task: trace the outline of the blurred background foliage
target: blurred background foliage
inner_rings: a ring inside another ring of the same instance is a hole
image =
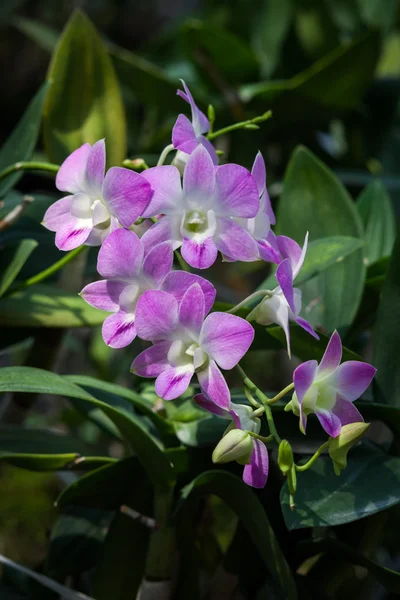
[[[372,360],[371,329],[378,317],[374,362],[382,374],[375,397],[386,398],[386,410],[364,401],[365,418],[383,420],[370,436],[391,454],[357,455],[347,476],[342,473],[343,492],[336,492],[337,480],[330,471],[309,507],[307,494],[298,501],[311,510],[291,515],[283,488],[284,523],[277,493],[283,481],[272,466],[268,487],[259,494],[295,578],[300,598],[395,598],[399,590],[397,581],[379,568],[373,576],[343,560],[344,550],[328,543],[338,540],[399,572],[400,556],[392,525],[398,516],[400,469],[396,456],[400,428],[397,338],[396,315],[399,243],[387,276],[400,210],[400,4],[398,0],[130,0],[3,0],[0,9],[0,55],[3,81],[0,108],[0,167],[22,159],[61,161],[80,144],[106,135],[109,164],[120,164],[124,158],[143,157],[152,166],[169,139],[177,114],[187,109],[175,93],[182,77],[204,111],[211,102],[215,109],[218,128],[272,110],[274,116],[255,131],[238,131],[216,141],[225,159],[251,167],[257,149],[266,157],[269,191],[278,216],[278,230],[301,241],[309,228],[312,241],[338,235],[365,239],[366,247],[301,285],[307,317],[326,334],[338,327],[350,349]],[[114,416],[85,401],[84,391],[136,418],[151,436],[160,425],[151,409],[156,401],[154,390],[128,373],[132,359],[142,346],[138,339],[125,351],[115,352],[103,344],[100,328],[105,315],[83,304],[76,292],[96,275],[96,250],[89,250],[87,264],[78,261],[44,284],[7,295],[7,277],[0,280],[1,367],[24,365],[52,370],[69,377],[43,382],[39,374],[29,395],[14,385],[17,410],[6,414],[7,431],[0,431],[0,488],[0,552],[88,593],[94,580],[95,598],[126,600],[128,589],[138,589],[137,572],[128,567],[140,558],[149,541],[135,521],[114,514],[124,502],[149,515],[149,489],[137,460],[125,457],[126,443]],[[183,524],[178,532],[188,576],[178,580],[178,598],[195,598],[206,573],[215,598],[295,598],[285,559],[277,552],[271,568],[268,542],[258,537],[254,519],[243,513],[237,530],[237,511],[215,485],[215,495],[201,505],[195,491],[185,488],[196,519],[196,547]],[[40,225],[45,210],[57,197],[53,179],[29,173],[19,180],[19,174],[0,183],[0,220],[28,196],[32,197],[15,226],[1,231],[1,275],[15,259],[15,246],[24,240],[15,282],[25,281],[63,256],[54,246],[54,236]],[[161,435],[168,448],[174,436],[189,449],[188,455],[170,449],[182,486],[210,466],[210,449],[225,428],[217,421],[203,418],[187,401],[164,407],[169,420]],[[278,327],[257,332],[257,351],[245,358],[244,367],[269,392],[284,387],[299,359],[320,358],[326,338],[319,347],[294,330],[291,338],[295,358],[288,362]],[[208,273],[223,301],[236,303],[268,277],[264,264],[217,265]],[[47,598],[43,588],[6,569],[0,583],[0,599]],[[295,419],[291,428],[278,409],[276,418],[286,435],[295,440],[295,451],[308,453],[322,438],[311,426],[309,441],[300,440]],[[308,472],[310,489],[321,486],[321,471]],[[23,113],[23,121],[18,144],[8,142]],[[315,507],[324,495],[331,501],[329,515]],[[79,375],[92,376],[111,384],[107,389]],[[387,277],[385,301],[377,317],[380,294]],[[317,557],[314,540],[328,530]],[[129,484],[136,477],[139,482],[133,504]],[[119,531],[125,531],[124,548],[115,549]],[[197,481],[199,490],[214,490],[210,481]],[[114,574],[110,592],[101,573]],[[53,500],[70,484],[59,500],[59,513],[53,509]],[[77,453],[88,458],[84,466],[75,463]],[[376,470],[363,474],[368,460]],[[230,385],[240,384],[233,374],[229,374]],[[236,494],[228,476],[225,488]],[[80,392],[60,385],[79,385]],[[266,576],[265,563],[274,577]],[[12,428],[23,421],[25,429]],[[36,144],[42,112],[41,134]]]

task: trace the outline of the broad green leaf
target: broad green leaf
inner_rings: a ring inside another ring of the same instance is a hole
[[[48,77],[52,84],[46,99],[44,110],[44,138],[46,150],[51,160],[60,163],[74,150],[86,142],[93,143],[102,138],[106,138],[107,148],[107,162],[109,166],[121,164],[126,155],[126,126],[125,115],[118,83],[110,58],[93,24],[81,11],[75,11],[60,38],[53,55],[49,70]]]
[[[350,196],[335,175],[318,159],[310,151],[302,146],[295,150],[285,174],[283,191],[278,207],[278,221],[279,231],[295,239],[298,243],[303,244],[306,231],[310,232],[310,240],[339,235],[362,238],[362,227],[359,216]],[[332,266],[300,287],[303,293],[301,314],[315,326],[320,326],[330,331],[336,328],[350,325],[355,315],[361,298],[365,276],[365,266],[363,260],[363,253],[361,249],[348,256],[339,264]]]
[[[42,472],[46,471],[71,470],[98,468],[104,464],[113,463],[115,459],[104,457],[82,457],[78,454],[34,454],[12,453],[0,452],[0,462],[3,461],[16,467],[32,471]]]
[[[187,423],[176,422],[174,425],[176,434],[180,442],[186,446],[195,447],[213,447],[221,438],[226,428],[228,423],[223,419],[215,417],[211,417],[204,413],[204,417]]]
[[[389,269],[383,289],[378,309],[374,335],[374,353],[373,364],[377,367],[376,382],[380,399],[389,405],[400,407],[400,356],[399,352],[400,342],[400,237],[398,235],[390,262]]]
[[[261,557],[274,578],[280,586],[285,598],[289,600],[295,600],[297,596],[296,586],[289,567],[262,506],[254,492],[239,478],[223,470],[214,470],[203,473],[182,489],[177,515],[178,537],[181,547],[181,551],[185,552],[185,547],[193,545],[193,530],[195,525],[199,503],[204,496],[212,494],[222,499],[237,515],[247,530]]]
[[[368,264],[372,264],[384,257],[390,256],[392,251],[396,235],[395,217],[390,198],[382,182],[376,180],[370,183],[363,191],[360,195],[357,201],[357,208],[361,218],[364,227],[365,251],[365,256]]]
[[[0,254],[0,298],[5,293],[18,275],[20,271],[31,254],[38,244],[37,240],[25,239],[18,244],[8,265],[3,269],[2,258],[2,254]]]
[[[35,148],[39,132],[44,101],[50,84],[46,83],[39,90],[29,105],[21,119],[5,143],[0,150],[0,171],[17,162],[26,161],[30,159]],[[15,185],[22,175],[22,173],[15,173],[0,182],[0,197],[2,197]]]
[[[397,0],[385,0],[384,6],[380,0],[357,0],[360,13],[363,20],[367,25],[374,27],[378,27],[386,30],[395,25],[396,19],[398,12],[398,4]]]
[[[292,511],[289,506],[289,494],[286,482],[281,491],[281,500],[284,518],[289,530],[317,526],[334,526],[358,520],[386,509],[400,502],[398,491],[400,483],[400,459],[389,455],[369,445],[361,445],[349,452],[348,464],[339,477],[335,475],[330,457],[322,457],[307,471],[299,473],[295,498],[296,508]]]
[[[268,78],[274,70],[279,60],[281,49],[293,18],[293,3],[289,0],[282,0],[278,2],[271,2],[265,3],[257,16],[252,37],[252,44],[261,64],[261,77]]]
[[[26,427],[20,427],[8,425],[0,427],[0,455],[4,456],[13,453],[23,455],[50,455],[59,454],[90,455],[92,452],[89,446],[80,439],[68,435],[62,434],[46,429]],[[0,381],[3,370],[9,370],[7,369],[0,369]]]
[[[79,295],[66,292],[50,284],[39,284],[16,292],[0,300],[0,325],[6,326],[29,327],[89,327],[102,324],[107,314],[88,305]]]

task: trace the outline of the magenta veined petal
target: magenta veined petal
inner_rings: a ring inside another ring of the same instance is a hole
[[[215,238],[215,245],[220,252],[229,259],[233,261],[253,261],[258,259],[258,247],[256,242],[249,233],[231,219],[221,217],[218,221],[218,233]]]
[[[75,196],[69,195],[53,203],[47,210],[44,216],[43,221],[43,226],[51,231],[55,232],[59,229],[63,222],[65,216],[69,217],[70,215],[72,205],[74,197]]]
[[[205,304],[205,315],[209,312],[214,303],[216,295],[216,289],[209,281],[197,275],[182,271],[171,271],[165,278],[162,283],[161,288],[162,290],[171,294],[177,299],[178,303],[180,303],[188,288],[195,283],[199,284],[203,292]]]
[[[106,162],[106,153],[105,142],[104,139],[95,143],[91,149],[87,161],[85,175],[85,187],[90,194],[95,197],[101,197],[102,190],[102,186],[104,178]]]
[[[332,411],[324,410],[319,410],[315,413],[321,425],[327,434],[331,437],[336,437],[340,434],[341,428],[341,423],[339,417],[335,415]]]
[[[295,315],[296,309],[294,300],[293,283],[293,274],[291,265],[289,259],[284,259],[279,265],[276,272],[276,277],[284,295],[287,302],[290,308]]]
[[[89,143],[85,143],[66,158],[59,170],[56,177],[56,188],[61,191],[66,191],[73,194],[85,191],[85,174],[87,161],[91,151],[91,147]]]
[[[299,365],[295,370],[293,376],[294,385],[297,397],[300,404],[302,403],[305,395],[313,383],[317,372],[318,364],[316,360],[310,360]]]
[[[269,460],[267,448],[261,440],[253,439],[253,450],[249,465],[245,465],[243,473],[243,481],[248,485],[255,488],[261,488],[265,487],[267,481],[269,469]]]
[[[181,250],[182,256],[187,263],[194,268],[201,269],[209,268],[215,261],[218,255],[218,251],[213,239],[210,237],[197,241],[195,238],[191,239],[184,239]]]
[[[182,192],[180,174],[177,168],[172,165],[162,165],[145,170],[141,176],[148,181],[153,191],[153,195],[147,207],[142,213],[142,217],[151,217],[166,213],[170,210],[174,210],[181,200]]]
[[[133,362],[131,368],[132,372],[142,377],[150,378],[159,376],[165,368],[169,365],[167,355],[172,342],[166,341],[161,341],[148,348],[138,355]]]
[[[231,369],[238,363],[248,350],[254,338],[254,329],[248,322],[241,318],[231,314],[218,312],[215,312],[207,316],[202,327],[200,337],[200,346],[222,369]]]
[[[198,380],[202,391],[206,397],[207,397],[218,406],[223,409],[229,410],[231,403],[230,393],[226,381],[214,360],[210,360],[207,367],[197,373]]]
[[[351,402],[359,398],[364,392],[370,384],[377,370],[371,365],[367,363],[355,361],[347,361],[338,368],[336,376],[336,388],[339,395],[346,400]]]
[[[86,241],[91,231],[91,227],[87,225],[85,221],[75,218],[70,215],[65,214],[63,218],[62,224],[56,232],[55,241],[55,245],[61,250],[66,251],[74,249],[84,244]]]
[[[87,303],[101,310],[112,312],[118,311],[119,307],[119,299],[120,295],[126,286],[126,282],[122,281],[101,280],[89,284],[83,288],[80,294]]]
[[[136,309],[136,326],[137,332],[140,338],[151,341],[166,340],[176,328],[178,324],[178,302],[172,295],[160,290],[148,290],[139,298]]]
[[[251,218],[256,216],[260,207],[260,202],[256,182],[250,172],[243,167],[235,164],[228,164],[217,167],[216,172],[216,186],[218,198],[218,203],[221,213],[228,217],[238,217]]]
[[[141,175],[131,170],[120,167],[113,167],[108,170],[103,183],[103,198],[112,213],[116,216],[123,227],[130,227],[144,212],[152,197],[152,190],[148,181]]]
[[[122,348],[128,346],[133,341],[136,336],[136,331],[134,323],[134,315],[120,311],[106,318],[102,327],[102,335],[105,343],[109,346],[116,349]]]
[[[209,204],[212,194],[213,196],[215,185],[215,168],[213,162],[209,153],[203,145],[199,145],[192,153],[189,158],[184,171],[183,180],[183,188],[185,196],[195,196],[199,198],[203,201],[205,206]]]
[[[192,124],[188,118],[185,115],[181,114],[178,117],[172,130],[172,141],[174,148],[179,149],[189,154],[191,154],[198,144],[197,138]]]
[[[143,264],[143,274],[150,283],[152,283],[154,287],[159,287],[166,276],[171,270],[173,263],[173,252],[170,244],[168,241],[159,244],[152,248],[145,257]]]
[[[97,269],[100,275],[105,278],[131,279],[135,277],[139,271],[142,264],[144,253],[142,243],[136,234],[129,230],[119,228],[108,236],[101,246],[98,256]]]
[[[345,425],[356,422],[362,422],[365,420],[361,414],[351,401],[345,400],[338,395],[335,405],[331,411],[338,417],[340,421],[342,426]]]
[[[205,316],[205,301],[203,292],[199,284],[195,283],[187,289],[187,290],[181,301],[179,308],[179,322],[191,333],[198,335],[200,332]]]
[[[325,376],[330,374],[334,372],[339,366],[341,360],[342,354],[342,345],[340,337],[337,331],[335,330],[332,335],[329,341],[324,354],[319,365],[318,370],[318,376]]]
[[[162,397],[165,400],[172,400],[182,395],[187,389],[190,383],[194,370],[192,365],[188,365],[187,367],[176,367],[168,365],[160,374],[157,378],[155,384],[155,390],[158,396]]]

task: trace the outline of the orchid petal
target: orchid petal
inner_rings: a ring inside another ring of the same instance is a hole
[[[178,302],[172,295],[160,290],[148,290],[139,298],[136,309],[136,327],[139,337],[145,340],[154,341],[167,339],[178,325]]]
[[[339,419],[342,426],[345,425],[356,422],[363,422],[364,418],[353,403],[349,401],[339,397],[338,396],[332,411]]]
[[[134,315],[120,311],[106,318],[102,327],[102,335],[105,343],[112,348],[116,349],[126,347],[133,341],[136,336],[136,329],[134,323]]]
[[[192,120],[193,126],[197,136],[209,132],[210,124],[208,119],[202,111],[198,108],[188,87],[185,82],[181,78],[181,81],[185,91],[177,90],[177,94],[183,99],[190,104],[191,108],[192,116]]]
[[[204,146],[210,155],[214,165],[218,165],[218,156],[215,149],[213,145],[206,137],[202,136],[198,137],[198,142]]]
[[[142,171],[142,177],[148,181],[154,193],[147,207],[142,213],[142,217],[151,217],[160,214],[167,214],[170,210],[174,211],[181,201],[182,193],[180,174],[178,169],[172,165],[162,165]]]
[[[194,268],[201,269],[209,268],[215,261],[218,255],[218,251],[213,239],[210,237],[204,239],[196,240],[196,238],[188,239],[184,239],[181,251],[182,256],[187,263]]]
[[[183,297],[179,307],[179,322],[190,332],[194,334],[199,334],[205,317],[205,304],[204,295],[199,284],[196,283],[189,287]]]
[[[295,321],[300,327],[306,331],[316,339],[318,340],[320,339],[318,334],[314,331],[312,327],[308,321],[300,317],[296,317]]]
[[[118,311],[119,307],[119,299],[120,295],[126,286],[126,282],[120,281],[102,280],[91,283],[84,287],[80,294],[87,303],[101,310],[112,312]]]
[[[180,243],[177,244],[172,241],[172,225],[171,220],[168,216],[164,216],[157,222],[148,229],[144,234],[141,239],[144,248],[145,254],[149,253],[153,247],[161,243],[166,241],[171,242],[171,247],[173,251],[182,244]]]
[[[341,428],[341,423],[339,417],[335,415],[332,411],[324,410],[319,410],[315,412],[315,413],[321,425],[327,434],[331,437],[336,437],[340,434]]]
[[[206,317],[201,330],[199,344],[204,351],[223,369],[232,369],[247,352],[254,338],[254,329],[248,322],[241,318],[231,314],[218,312],[214,312]]]
[[[131,369],[132,372],[142,377],[152,378],[153,377],[158,377],[169,364],[167,357],[172,342],[167,341],[157,342],[157,343],[143,351],[136,357],[132,364]]]
[[[177,299],[178,303],[180,303],[188,288],[195,283],[199,284],[203,292],[205,304],[205,313],[207,315],[215,301],[216,293],[216,289],[209,281],[197,275],[182,271],[171,271],[165,278],[161,286],[162,290],[171,294]]]
[[[322,377],[328,376],[335,371],[338,367],[340,363],[342,355],[342,345],[340,337],[337,331],[335,330],[332,335],[329,341],[324,354],[319,365],[318,371],[318,375]]]
[[[294,301],[293,284],[293,274],[291,265],[289,259],[284,259],[279,265],[276,272],[276,277],[281,288],[284,296],[290,308],[295,315],[296,309]]]
[[[367,363],[355,361],[347,361],[340,366],[337,371],[336,382],[336,389],[340,396],[346,400],[352,402],[360,397],[370,384],[377,370],[371,365]]]
[[[198,394],[194,396],[193,401],[199,406],[208,412],[214,415],[222,417],[228,419],[232,418],[231,417],[230,411],[227,410],[219,406],[209,398],[203,394]]]
[[[43,226],[51,231],[55,232],[62,226],[65,216],[70,216],[72,206],[74,197],[75,196],[69,195],[53,203],[47,210],[44,216],[43,221]]]
[[[155,384],[155,390],[158,396],[159,396],[165,400],[172,400],[182,395],[187,390],[194,372],[193,365],[187,365],[183,367],[174,367],[169,365],[163,370],[157,378]]]
[[[218,203],[222,214],[231,217],[242,217],[249,218],[257,216],[260,206],[260,202],[256,183],[253,177],[248,170],[241,166],[234,164],[226,164],[216,168],[216,180],[218,195]]]
[[[66,251],[74,249],[85,243],[92,229],[87,220],[78,219],[69,215],[64,214],[62,225],[56,232],[55,241],[55,245],[61,250]]]
[[[218,221],[218,234],[215,238],[215,244],[219,251],[233,261],[250,261],[257,260],[258,256],[258,248],[257,244],[250,234],[232,220],[227,218],[220,218]]]
[[[85,143],[66,158],[59,170],[56,177],[56,186],[59,191],[67,191],[73,194],[85,191],[85,174],[87,162],[91,151],[91,144]]]
[[[161,243],[152,248],[146,256],[143,263],[143,274],[154,287],[159,287],[165,277],[171,270],[173,263],[173,252],[170,244],[167,240],[166,242]]]
[[[124,229],[119,228],[108,236],[102,245],[99,252],[98,257],[97,269],[100,275],[105,278],[132,279],[138,274],[143,260],[144,253],[142,244],[140,240],[134,232]]]
[[[104,139],[95,143],[91,149],[87,160],[85,172],[85,188],[90,195],[94,197],[100,197],[101,195],[106,163],[106,155],[105,142]]]
[[[185,196],[194,196],[198,201],[207,205],[214,191],[215,185],[215,168],[209,153],[204,146],[200,145],[191,153],[184,171],[183,180],[183,188]]]
[[[283,258],[288,258],[291,264],[293,272],[293,281],[300,271],[303,264],[308,244],[308,231],[306,234],[304,243],[302,248],[292,239],[288,237],[284,236],[277,236],[276,240],[278,248]]]
[[[198,144],[197,137],[192,124],[188,118],[185,115],[181,114],[178,117],[172,130],[172,141],[174,148],[179,149],[190,154],[191,154]]]
[[[110,212],[116,216],[123,227],[129,227],[143,214],[152,196],[152,191],[149,182],[141,175],[129,169],[118,167],[113,167],[108,170],[104,180],[102,193],[104,200],[110,209]]]
[[[293,376],[294,385],[299,404],[303,402],[304,397],[309,389],[313,383],[317,372],[318,364],[316,360],[310,360],[299,365],[295,370]]]
[[[259,440],[255,439],[253,441],[253,451],[250,459],[250,463],[244,467],[243,476],[243,481],[248,485],[255,488],[264,488],[268,477],[269,467],[269,458],[267,449],[264,443]]]
[[[214,360],[210,360],[207,368],[200,371],[197,374],[198,379],[202,392],[213,402],[222,409],[229,410],[231,402],[229,389],[225,380],[215,361]]]

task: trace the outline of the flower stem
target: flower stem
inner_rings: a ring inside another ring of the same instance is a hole
[[[177,260],[182,270],[186,272],[190,272],[190,268],[188,264],[186,262],[181,255],[179,251],[175,251],[174,253]]]
[[[294,388],[294,384],[293,382],[287,386],[280,392],[275,396],[272,398],[268,399],[268,404],[271,405],[275,403],[281,399],[289,392]]]
[[[303,465],[297,465],[296,463],[295,467],[297,471],[302,472],[308,470],[314,463],[318,458],[329,446],[330,441],[328,441],[323,444],[318,449],[315,453],[309,460],[308,462]]]
[[[76,258],[79,254],[80,255],[87,247],[83,245],[69,252],[58,261],[46,269],[42,271],[23,282],[12,288],[10,292],[11,293],[24,289],[41,282],[54,274],[59,270]]]
[[[237,312],[240,308],[245,307],[248,303],[257,298],[263,298],[270,295],[270,292],[267,290],[258,290],[230,309],[225,312],[234,314],[233,313]]]
[[[175,149],[173,144],[170,144],[166,146],[161,153],[159,159],[157,163],[157,166],[163,165],[165,160],[169,153]]]
[[[258,410],[260,407],[263,408],[255,399],[252,395],[248,387],[244,386],[244,392],[247,399],[251,405],[252,405]]]
[[[214,132],[209,132],[207,136],[208,140],[212,140],[222,135],[224,135],[233,131],[243,129],[255,129],[259,127],[252,127],[269,119],[272,115],[272,111],[268,111],[260,116],[245,121],[239,122],[218,130]]]
[[[266,437],[251,431],[247,431],[248,434],[252,437],[265,443],[267,443],[273,440],[274,438],[273,434]]]
[[[55,164],[40,162],[18,162],[14,164],[9,166],[0,172],[0,181],[1,181],[11,175],[20,171],[43,171],[51,173],[58,173],[60,166]]]

